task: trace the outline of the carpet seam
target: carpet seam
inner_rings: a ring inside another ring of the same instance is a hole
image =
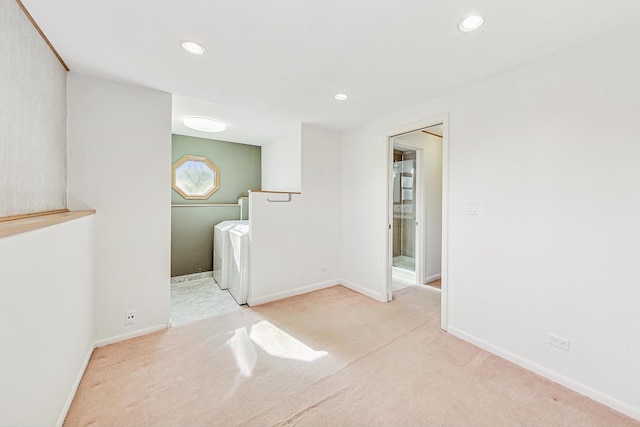
[[[394,343],[396,341],[408,335],[429,323],[427,320],[411,329],[364,354],[347,363],[342,367],[334,372],[310,384],[305,390],[306,392],[318,385],[336,376],[354,364],[380,351]],[[304,412],[331,398],[335,394],[342,392],[345,388],[341,388],[339,391],[318,401],[312,405],[305,408],[295,413]],[[262,413],[248,419],[244,422],[242,424],[248,423],[259,418],[263,417],[271,411],[280,405],[275,405]],[[272,424],[272,426],[287,425],[281,421],[276,424]],[[295,418],[295,414],[289,418]],[[289,421],[284,421],[285,423]]]

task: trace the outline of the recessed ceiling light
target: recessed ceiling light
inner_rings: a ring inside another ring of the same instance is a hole
[[[338,100],[342,101],[347,99],[349,97],[345,94],[341,93],[335,95],[335,99]]]
[[[460,22],[459,27],[460,31],[465,32],[469,32],[477,30],[483,23],[483,18],[478,15],[471,15]]]
[[[211,118],[203,117],[187,117],[183,119],[184,125],[192,129],[204,132],[221,132],[226,129],[226,125],[220,121]]]
[[[204,46],[196,42],[187,40],[185,40],[180,42],[181,46],[188,52],[197,55],[202,55],[206,50]]]

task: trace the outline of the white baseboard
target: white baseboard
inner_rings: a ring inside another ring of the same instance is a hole
[[[340,284],[340,282],[335,280],[330,280],[293,289],[281,292],[271,294],[255,298],[253,297],[248,297],[247,302],[249,306],[254,306],[286,298],[311,292]]]
[[[148,328],[137,330],[132,332],[111,337],[104,339],[99,340],[94,342],[94,348],[97,348],[112,344],[123,341],[129,339],[134,338],[168,328],[168,324],[163,324],[161,325],[153,326]]]
[[[205,272],[195,273],[179,276],[171,277],[170,282],[172,284],[180,283],[188,281],[197,280],[207,278],[214,277],[214,271],[207,271]]]
[[[387,302],[386,295],[378,292],[371,291],[370,289],[364,288],[360,286],[346,280],[339,280],[338,283],[347,288],[356,292],[377,300],[381,302]]]
[[[447,331],[453,335],[520,366],[583,395],[588,397],[636,420],[640,420],[640,409],[618,400],[604,393],[598,391],[579,382],[564,376],[554,371],[485,341],[449,325]]]
[[[95,350],[95,346],[91,345],[84,360],[73,384],[59,418],[56,424],[57,427],[61,427],[62,426],[70,408],[76,393],[89,362],[94,350]]]
[[[382,302],[387,302],[385,295],[367,289],[345,280],[340,279],[336,279],[305,286],[286,291],[276,293],[256,298],[249,297],[247,301],[249,306],[254,306],[274,301],[323,289],[338,285],[344,286],[344,287],[366,296]]]
[[[426,284],[439,279],[441,278],[441,274],[437,274],[430,276],[425,279],[425,284]]]

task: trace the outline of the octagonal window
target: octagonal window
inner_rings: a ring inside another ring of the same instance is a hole
[[[205,157],[190,155],[185,155],[172,165],[172,188],[185,199],[203,200],[208,198],[219,189],[219,171],[215,164]]]

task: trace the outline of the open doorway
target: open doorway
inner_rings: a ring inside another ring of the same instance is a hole
[[[444,289],[446,255],[443,250],[446,246],[446,214],[445,161],[446,152],[445,133],[445,120],[421,127],[417,127],[390,135],[389,140],[390,161],[389,166],[389,276],[388,297],[390,301],[393,297],[393,292],[408,286],[429,286],[434,289]],[[446,325],[446,293],[442,298],[442,325],[444,330]]]
[[[393,175],[393,210],[392,231],[393,235],[392,244],[392,290],[398,290],[418,283],[416,271],[416,261],[417,206],[421,201],[421,192],[417,190],[417,177],[423,172],[418,170],[417,153],[421,151],[404,144],[402,139],[398,137],[393,139],[393,161],[392,165]]]
[[[226,247],[231,248],[231,243],[223,245],[230,239],[228,231],[240,224],[248,224],[248,188],[261,188],[261,147],[174,134],[172,139],[171,243],[170,320],[172,327],[245,308],[236,301],[228,283],[223,284],[221,278],[222,258]],[[233,227],[227,228],[229,222]]]

